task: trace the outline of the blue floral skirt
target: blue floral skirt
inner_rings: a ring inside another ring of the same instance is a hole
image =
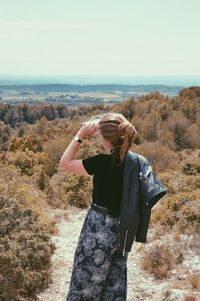
[[[127,293],[127,257],[122,256],[121,252],[118,251],[119,237],[119,217],[114,217],[110,215],[101,213],[96,211],[90,207],[87,212],[78,241],[77,247],[74,256],[70,285],[66,301],[125,301]]]

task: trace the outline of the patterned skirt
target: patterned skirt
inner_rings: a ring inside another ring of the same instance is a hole
[[[121,252],[118,251],[119,237],[119,217],[114,217],[110,215],[101,213],[96,211],[91,206],[88,210],[85,218],[83,224],[74,256],[70,285],[66,301],[125,301],[127,293],[127,257],[122,256]]]

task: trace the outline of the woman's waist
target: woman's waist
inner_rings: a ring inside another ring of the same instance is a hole
[[[91,206],[94,210],[102,213],[106,215],[106,214],[111,215],[114,217],[119,217],[120,215],[120,209],[118,208],[113,208],[109,206],[109,207],[104,203],[99,201],[98,203],[96,200],[92,200],[91,205]]]

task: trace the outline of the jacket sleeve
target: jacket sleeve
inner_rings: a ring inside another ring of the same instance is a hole
[[[151,208],[148,206],[141,216],[139,224],[137,230],[136,234],[135,241],[138,242],[146,243],[146,239],[149,226],[150,222],[151,212]]]

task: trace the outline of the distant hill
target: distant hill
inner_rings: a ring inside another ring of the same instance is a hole
[[[148,93],[157,92],[166,96],[176,96],[183,88],[182,86],[146,84],[131,85],[129,84],[79,84],[43,83],[38,84],[34,83],[32,84],[15,84],[12,83],[8,84],[0,84],[0,103],[18,103],[22,102],[35,103],[62,103],[68,106],[75,106],[92,104],[115,103],[119,102],[130,97],[135,97],[148,94]]]
[[[19,85],[15,85],[9,84],[11,85],[0,85],[1,92],[5,91],[14,90],[18,92],[22,90],[27,92],[29,91],[42,93],[43,92],[94,92],[111,93],[124,92],[143,93],[147,93],[155,91],[159,91],[161,93],[171,94],[178,93],[184,86],[179,86],[157,85],[136,85],[114,84],[93,84],[88,85],[66,84],[33,84]]]

